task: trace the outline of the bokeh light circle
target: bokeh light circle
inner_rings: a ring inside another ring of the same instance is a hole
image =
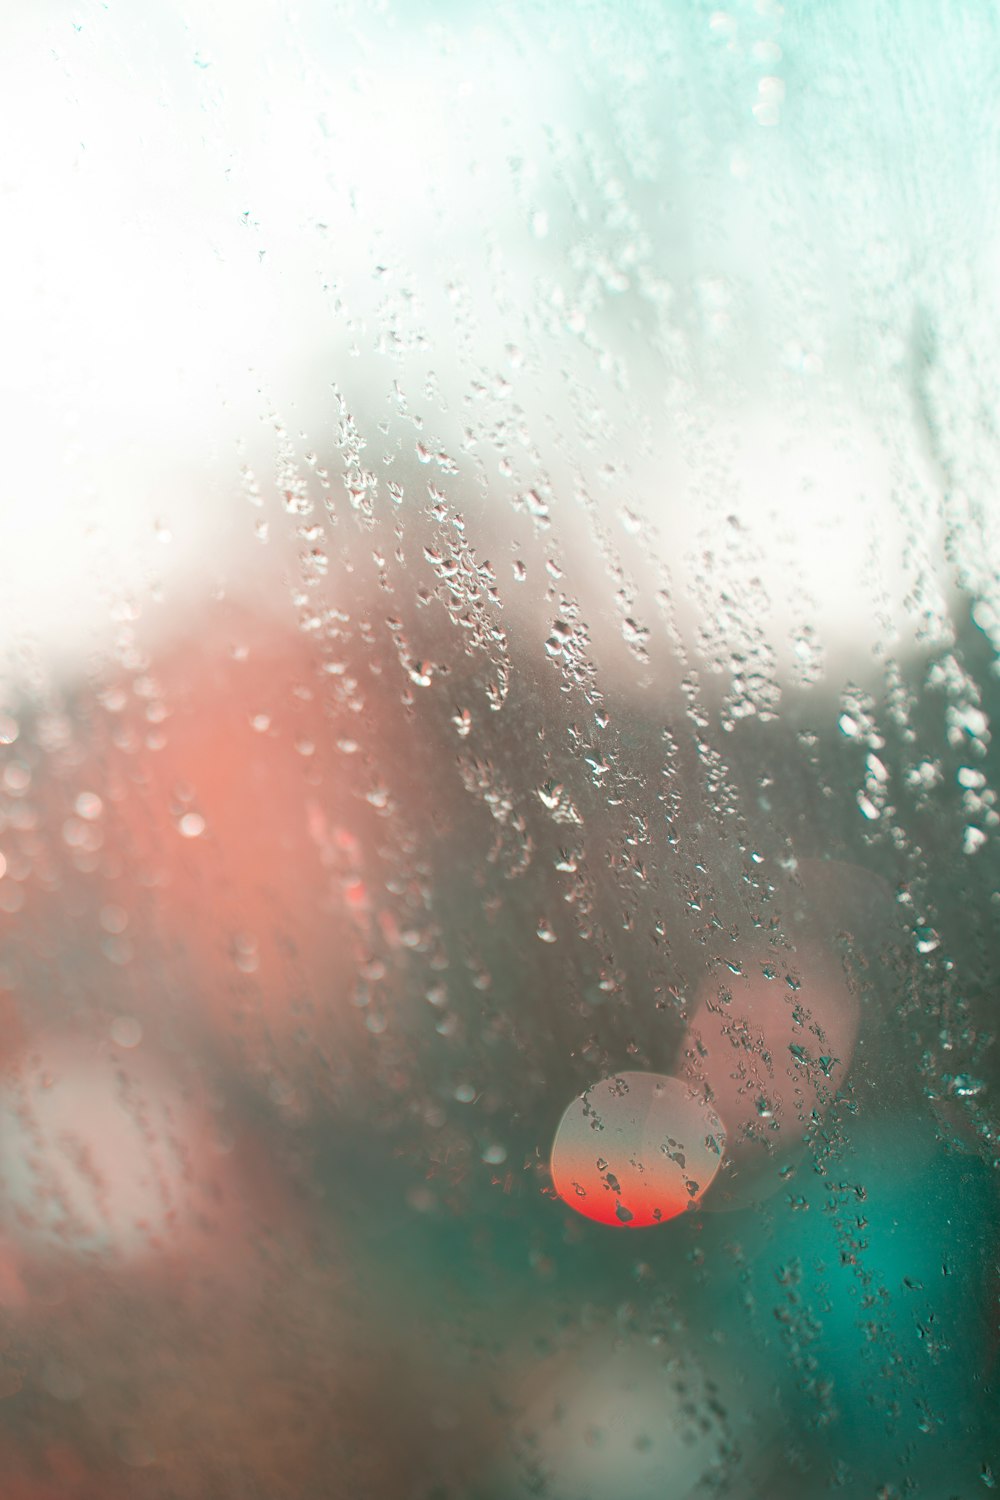
[[[556,1190],[563,1201],[584,1216],[609,1226],[638,1228],[668,1221],[695,1205],[717,1174],[725,1145],[725,1131],[715,1111],[680,1079],[652,1073],[626,1072],[598,1082],[570,1104],[559,1123],[551,1154],[551,1173]]]

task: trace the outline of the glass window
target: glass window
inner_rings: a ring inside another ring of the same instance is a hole
[[[0,54],[5,457],[0,500],[0,1465],[4,1500],[347,1500],[684,1500],[698,1496],[971,1497],[996,1486],[1000,1309],[996,993],[1000,900],[995,713],[1000,635],[997,84],[1000,34],[989,6],[609,3],[152,0],[137,8],[49,0],[8,14]]]

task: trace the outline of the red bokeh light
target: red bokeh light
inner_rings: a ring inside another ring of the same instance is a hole
[[[724,1132],[717,1116],[682,1081],[661,1075],[630,1072],[599,1082],[568,1107],[559,1125],[552,1151],[551,1168],[554,1185],[562,1200],[586,1217],[613,1227],[642,1228],[665,1222],[693,1207],[716,1174],[724,1145]]]

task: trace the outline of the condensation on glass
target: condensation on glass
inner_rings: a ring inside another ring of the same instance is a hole
[[[977,1495],[1000,1478],[995,1412],[1000,1348],[997,767],[991,736],[1000,649],[997,21],[989,6],[568,4],[150,3],[138,8],[46,0],[2,20],[4,453],[0,508],[0,1490],[13,1500],[379,1497],[586,1500]]]

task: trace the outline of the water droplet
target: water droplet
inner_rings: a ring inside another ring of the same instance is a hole
[[[541,495],[534,489],[530,489],[520,497],[521,503],[530,515],[538,520],[546,523],[549,519],[549,508],[547,503]]]
[[[915,930],[916,945],[918,953],[925,954],[933,952],[940,946],[940,937],[935,929],[923,926],[917,926]]]
[[[962,1073],[955,1076],[947,1081],[948,1092],[958,1097],[973,1097],[981,1093],[985,1087],[985,1082],[966,1073]]]
[[[134,1017],[126,1015],[122,1015],[114,1018],[109,1029],[112,1041],[118,1046],[124,1049],[132,1049],[141,1043],[143,1035],[143,1029],[139,1020]]]
[[[53,1359],[46,1362],[41,1373],[41,1383],[46,1392],[60,1402],[71,1403],[80,1399],[86,1388],[86,1383],[80,1373],[71,1367]]]
[[[103,801],[96,793],[85,791],[79,794],[75,800],[74,807],[78,816],[89,821],[97,820],[103,812]]]

